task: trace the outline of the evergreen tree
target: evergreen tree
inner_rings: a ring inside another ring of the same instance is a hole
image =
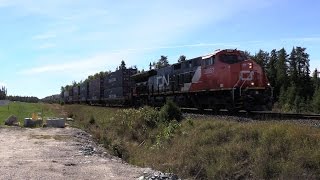
[[[122,60],[121,62],[121,66],[120,64],[119,69],[126,69],[126,65],[124,60]]]
[[[107,72],[100,71],[102,72],[99,73],[99,77],[102,78],[106,76]]]
[[[246,58],[247,59],[254,59],[254,55],[253,57],[250,53],[251,52],[245,51],[244,50],[243,54]]]
[[[284,87],[285,90],[288,86],[288,81],[287,68],[288,70],[287,64],[287,60],[288,56],[284,48],[281,48],[277,53],[278,60],[276,62],[276,74],[277,72],[276,78],[275,91],[278,92],[280,91],[281,87]]]
[[[286,102],[284,108],[285,111],[290,111],[294,109],[295,102],[297,94],[296,87],[296,86],[297,85],[293,84],[287,89],[286,94]]]
[[[273,87],[274,86],[276,85],[277,74],[277,70],[276,66],[277,60],[278,59],[277,54],[275,49],[273,49],[270,54],[270,59],[268,64],[267,65],[267,74],[269,81]],[[277,94],[278,96],[278,93]]]
[[[186,61],[186,56],[185,55],[181,55],[178,60],[178,62],[182,62]]]
[[[293,48],[290,54],[289,61],[289,73],[291,81],[292,82],[296,85],[299,84],[298,68],[297,57],[296,49],[294,48]]]
[[[64,97],[65,87],[61,86],[60,92],[60,96],[63,100]]]
[[[268,64],[270,57],[269,58],[269,53],[260,49],[258,53],[253,57],[253,61],[254,60],[264,69],[266,69],[267,64]]]
[[[310,97],[312,96],[314,91],[313,86],[310,75],[309,54],[305,52],[306,50],[306,48],[298,47],[296,47],[296,52],[298,76],[298,82],[300,89],[299,95],[305,98],[305,99]]]
[[[7,90],[3,85],[0,90],[0,100],[2,100],[6,99],[7,91]]]
[[[312,79],[314,90],[317,90],[319,88],[320,84],[319,73],[317,69],[315,69],[312,76]]]
[[[154,62],[155,68],[157,68],[158,69],[164,67],[169,66],[169,63],[167,57],[168,56],[164,56],[162,55],[159,60],[155,63]]]
[[[320,113],[320,88],[317,88],[313,96],[312,104],[313,108],[313,111],[316,113]]]

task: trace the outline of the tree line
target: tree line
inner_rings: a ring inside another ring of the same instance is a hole
[[[270,53],[266,51],[260,50],[254,55],[250,55],[250,53],[246,53],[249,57],[257,62],[265,71],[270,82],[274,89],[274,109],[283,111],[288,112],[313,112],[320,113],[320,88],[319,90],[320,83],[319,74],[316,68],[311,75],[309,61],[310,63],[309,55],[304,47],[294,47],[289,54],[284,48],[279,50],[273,49]]]
[[[12,101],[26,102],[29,103],[38,103],[39,101],[40,100],[36,97],[30,96],[7,96],[7,98],[5,99]]]
[[[0,89],[0,100],[2,100],[6,99],[7,94],[7,90],[3,85]]]
[[[15,101],[26,102],[35,103],[39,102],[39,99],[37,97],[29,96],[7,96],[7,91],[6,87],[2,86],[0,89],[0,100],[6,100]]]

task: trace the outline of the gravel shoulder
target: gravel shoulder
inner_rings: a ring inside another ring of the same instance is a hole
[[[24,128],[4,128],[0,127],[0,179],[96,179],[136,179],[147,173],[152,173],[152,169],[135,167],[122,162],[119,158],[108,155],[103,148],[96,145],[90,135],[81,130],[68,127],[63,129],[47,128],[26,129]]]

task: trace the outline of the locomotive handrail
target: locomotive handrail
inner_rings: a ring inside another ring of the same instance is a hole
[[[254,72],[252,71],[240,71],[239,76],[239,78],[235,85],[233,86],[232,91],[232,98],[234,103],[235,96],[234,92],[236,88],[240,82],[241,81],[243,81],[240,87],[240,97],[242,94],[242,88],[246,81],[250,81],[254,78],[253,77]],[[243,74],[248,74],[250,75],[246,78],[242,77],[245,75]]]
[[[240,71],[240,78],[238,79],[251,81],[253,78],[253,73],[255,72],[251,71]],[[250,75],[246,78],[243,77],[244,74],[248,74]]]
[[[244,80],[244,81],[240,87],[240,97],[242,94],[242,88],[243,86],[247,80]]]
[[[234,103],[234,92],[235,88],[238,84],[240,82],[240,78],[239,78],[236,84],[233,86],[232,91],[232,97]]]

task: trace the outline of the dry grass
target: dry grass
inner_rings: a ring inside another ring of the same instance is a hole
[[[320,129],[311,127],[276,122],[252,123],[243,123],[227,121],[216,119],[186,119],[179,123],[175,121],[169,122],[163,122],[159,119],[158,112],[150,108],[136,110],[132,109],[119,109],[73,105],[64,107],[66,111],[76,119],[73,125],[83,128],[91,133],[113,153],[131,163],[142,166],[146,166],[165,171],[171,171],[185,178],[208,179],[244,179],[248,178],[261,179],[315,179],[320,177]]]

